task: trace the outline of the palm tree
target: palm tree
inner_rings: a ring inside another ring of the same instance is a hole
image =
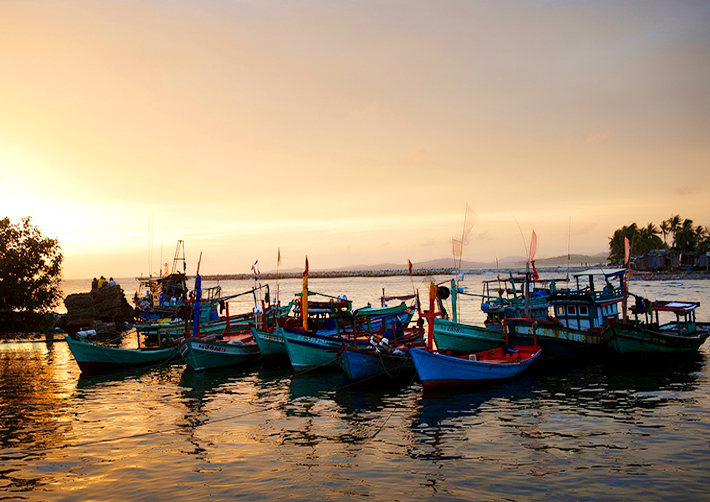
[[[682,226],[682,221],[680,215],[674,215],[669,218],[668,222],[669,222],[670,231],[673,235],[673,247],[677,247],[677,233],[681,230]]]
[[[670,232],[670,225],[669,220],[663,220],[660,226],[660,231],[662,232],[664,244],[667,245],[667,236]]]
[[[682,221],[682,223],[675,235],[675,246],[680,253],[690,253],[695,252],[697,245],[696,229],[693,224],[693,220],[687,218]]]

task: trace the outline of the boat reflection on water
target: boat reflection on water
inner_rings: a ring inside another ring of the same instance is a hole
[[[65,436],[71,429],[71,423],[64,418],[72,410],[71,396],[75,388],[77,372],[73,372],[73,361],[66,351],[60,351],[62,343],[31,342],[0,343],[0,436],[0,444],[5,448],[19,447],[26,451],[34,451],[61,446],[65,443]]]

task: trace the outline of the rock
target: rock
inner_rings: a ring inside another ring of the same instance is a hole
[[[69,295],[63,300],[67,311],[65,318],[67,332],[75,332],[82,328],[96,329],[98,322],[103,323],[98,327],[103,330],[105,328],[104,324],[110,323],[116,326],[123,326],[127,323],[132,323],[134,319],[134,310],[127,301],[123,291],[119,285],[114,285],[94,290],[88,293],[81,293]]]

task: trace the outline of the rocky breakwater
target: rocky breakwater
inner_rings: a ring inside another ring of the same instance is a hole
[[[81,330],[95,330],[97,335],[105,335],[117,333],[129,328],[134,319],[134,309],[126,300],[123,290],[118,284],[95,289],[87,293],[78,293],[69,295],[63,300],[67,311],[63,318],[62,327],[69,333],[73,334]]]

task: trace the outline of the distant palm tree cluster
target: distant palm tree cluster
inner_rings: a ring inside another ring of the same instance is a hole
[[[613,263],[623,263],[625,256],[625,244],[624,237],[628,238],[630,245],[630,258],[640,257],[657,250],[664,250],[681,255],[700,255],[710,251],[710,232],[707,226],[695,225],[692,219],[682,218],[678,215],[674,215],[660,223],[660,227],[653,223],[649,223],[644,227],[640,227],[635,223],[616,230],[610,240],[610,250],[609,261]]]

